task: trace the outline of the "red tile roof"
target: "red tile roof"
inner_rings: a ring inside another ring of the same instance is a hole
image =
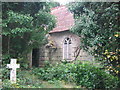
[[[74,20],[73,15],[68,9],[66,6],[59,6],[51,9],[51,14],[56,16],[57,24],[56,22],[56,26],[57,27],[53,28],[53,30],[48,33],[60,32],[68,30],[74,25]]]

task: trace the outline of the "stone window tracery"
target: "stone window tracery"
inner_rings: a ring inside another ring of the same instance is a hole
[[[71,58],[71,46],[72,42],[71,44],[71,39],[68,37],[64,39],[63,48],[63,59],[68,60],[72,59]]]

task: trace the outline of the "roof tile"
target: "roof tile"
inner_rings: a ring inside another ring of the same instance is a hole
[[[56,16],[57,24],[56,22],[56,26],[57,27],[53,28],[53,30],[48,33],[60,32],[68,30],[74,25],[74,20],[73,15],[68,9],[66,6],[59,6],[51,9],[51,14]]]

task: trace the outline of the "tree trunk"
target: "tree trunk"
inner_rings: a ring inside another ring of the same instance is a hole
[[[32,68],[32,49],[27,55],[28,60],[29,64],[29,68]]]
[[[8,56],[10,53],[10,36],[8,36]]]
[[[2,35],[0,35],[0,47],[1,45],[0,50],[0,68],[2,65]]]
[[[75,50],[76,55],[74,59],[75,60],[76,60],[80,53],[81,48],[79,47],[77,47],[76,52]]]

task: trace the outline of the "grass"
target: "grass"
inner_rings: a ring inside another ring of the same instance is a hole
[[[12,85],[8,79],[8,75],[7,77],[6,72],[9,73],[9,71],[7,70],[2,70],[5,72],[3,76],[4,76],[3,85],[4,88],[79,88],[83,89],[90,88],[96,89],[103,88],[114,88],[118,87],[119,80],[118,78],[111,75],[105,71],[100,69],[101,68],[103,67],[98,64],[97,66],[92,65],[94,64],[93,63],[87,62],[76,62],[72,63],[66,63],[56,64],[55,66],[47,65],[46,67],[42,68],[32,68],[28,70],[17,69],[17,83]]]
[[[31,73],[31,71],[24,70],[22,71],[23,70],[18,70],[17,77],[17,83],[15,84],[10,84],[10,81],[7,79],[3,80],[3,88],[80,88],[82,87],[78,86],[74,83],[70,83],[66,82],[63,80],[62,81],[56,80],[52,80],[46,81],[40,80],[38,76]]]
[[[42,88],[73,88],[78,87],[73,83],[67,83],[63,81],[42,81],[42,85],[41,83]]]

